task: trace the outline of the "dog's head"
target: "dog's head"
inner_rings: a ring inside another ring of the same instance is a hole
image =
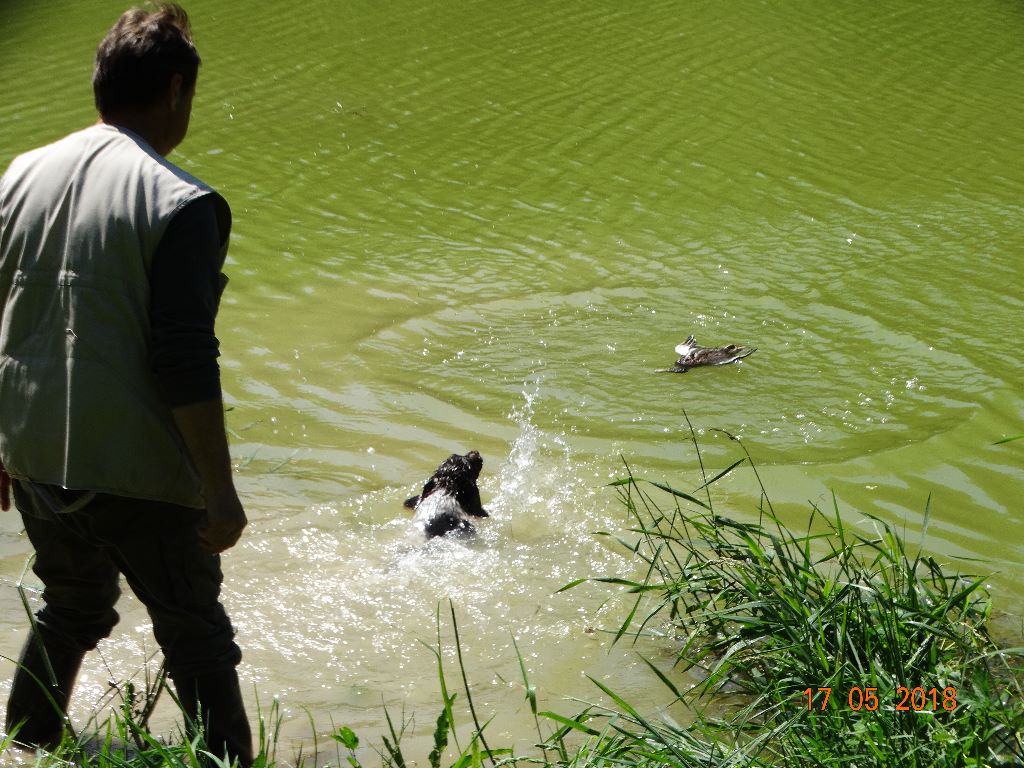
[[[473,450],[464,455],[453,454],[443,461],[433,475],[439,489],[455,492],[459,484],[468,482],[475,483],[482,469],[483,463],[482,457],[477,451]]]

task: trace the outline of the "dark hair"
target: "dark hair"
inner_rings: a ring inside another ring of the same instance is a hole
[[[100,43],[97,49],[93,78],[95,104],[101,115],[124,109],[146,109],[166,93],[175,74],[182,75],[184,89],[189,90],[195,85],[200,59],[191,38],[191,28],[187,14],[178,4],[162,3],[155,12],[134,8],[125,12]]]

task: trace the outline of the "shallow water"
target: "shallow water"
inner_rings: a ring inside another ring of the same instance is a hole
[[[1020,336],[1024,114],[1023,10],[1017,2],[860,4],[652,2],[632,7],[602,3],[307,3],[300,14],[228,1],[189,3],[204,60],[190,136],[172,158],[225,193],[235,214],[228,289],[218,325],[237,476],[252,522],[242,543],[225,557],[225,600],[238,627],[253,702],[281,695],[288,742],[344,723],[369,739],[383,728],[381,704],[418,716],[415,736],[431,732],[440,699],[434,656],[438,614],[452,680],[450,597],[480,705],[502,711],[493,741],[530,738],[513,637],[548,706],[573,712],[563,696],[599,698],[586,673],[655,708],[662,699],[643,663],[604,634],[627,610],[604,586],[553,593],[577,577],[630,573],[635,565],[597,530],[620,532],[629,524],[608,483],[629,463],[636,473],[692,489],[701,483],[686,417],[693,423],[710,474],[742,455],[721,429],[743,439],[780,514],[803,526],[812,503],[831,509],[833,493],[848,525],[868,527],[866,513],[903,525],[916,543],[929,505],[928,550],[970,572],[990,572],[997,609],[1015,617],[1024,613],[1023,443],[992,444],[1024,430]],[[91,121],[88,62],[120,4],[0,6],[5,106],[0,112],[0,161]],[[484,454],[481,494],[492,516],[472,545],[414,542],[401,503],[447,454],[473,448]],[[136,669],[153,646],[143,613],[128,600],[117,632],[85,671],[75,705],[81,722],[112,676]],[[15,654],[26,624],[14,584],[29,552],[16,515],[0,516],[1,654]],[[689,332],[704,344],[747,343],[759,349],[739,365],[659,375]],[[761,490],[748,470],[716,483],[720,513],[754,516]]]

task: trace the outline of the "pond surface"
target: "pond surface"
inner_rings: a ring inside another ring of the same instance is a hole
[[[743,455],[720,429],[743,440],[782,518],[802,529],[813,505],[839,508],[846,524],[869,532],[868,513],[901,526],[915,546],[930,508],[926,547],[943,562],[990,578],[998,612],[1013,618],[1024,613],[1024,442],[994,443],[1024,433],[1023,282],[1024,5],[1006,0],[928,3],[696,2],[308,2],[292,5],[197,0],[188,4],[203,62],[190,136],[171,158],[225,193],[235,215],[228,288],[217,326],[237,477],[252,522],[241,544],[225,556],[225,602],[237,626],[252,709],[280,696],[284,753],[345,724],[371,743],[384,728],[383,709],[414,716],[413,739],[428,739],[440,704],[434,647],[440,632],[450,687],[456,688],[450,598],[479,708],[500,713],[489,740],[498,744],[531,738],[516,645],[548,708],[574,713],[567,696],[601,699],[587,674],[652,709],[667,697],[629,646],[609,640],[627,605],[596,584],[554,594],[574,578],[634,574],[637,564],[597,530],[629,536],[623,508],[607,484],[625,471],[692,490],[702,482],[688,418],[710,475]],[[106,2],[1,5],[0,163],[94,120],[89,86],[93,48],[124,7]],[[486,458],[480,489],[491,515],[474,544],[417,544],[402,505],[446,455],[471,449]],[[87,662],[75,700],[75,720],[84,723],[112,679],[136,673],[154,648],[145,613],[126,597],[118,630]],[[30,552],[16,514],[0,515],[0,654],[16,655],[27,625],[15,585]],[[702,343],[758,346],[741,364],[677,375],[654,373],[674,361],[673,347],[691,333]],[[717,512],[749,519],[756,515],[761,488],[745,469],[715,484]]]

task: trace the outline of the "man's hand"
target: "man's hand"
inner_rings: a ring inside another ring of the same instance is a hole
[[[172,409],[173,416],[202,480],[202,492],[207,514],[205,522],[199,529],[199,538],[202,549],[217,555],[233,546],[238,540],[248,521],[233,484],[232,470],[225,428],[223,404],[219,398]]]
[[[201,548],[212,554],[219,554],[231,547],[238,541],[247,523],[247,519],[241,503],[233,489],[217,497],[206,498],[207,510],[206,519],[199,529],[199,537]]]

